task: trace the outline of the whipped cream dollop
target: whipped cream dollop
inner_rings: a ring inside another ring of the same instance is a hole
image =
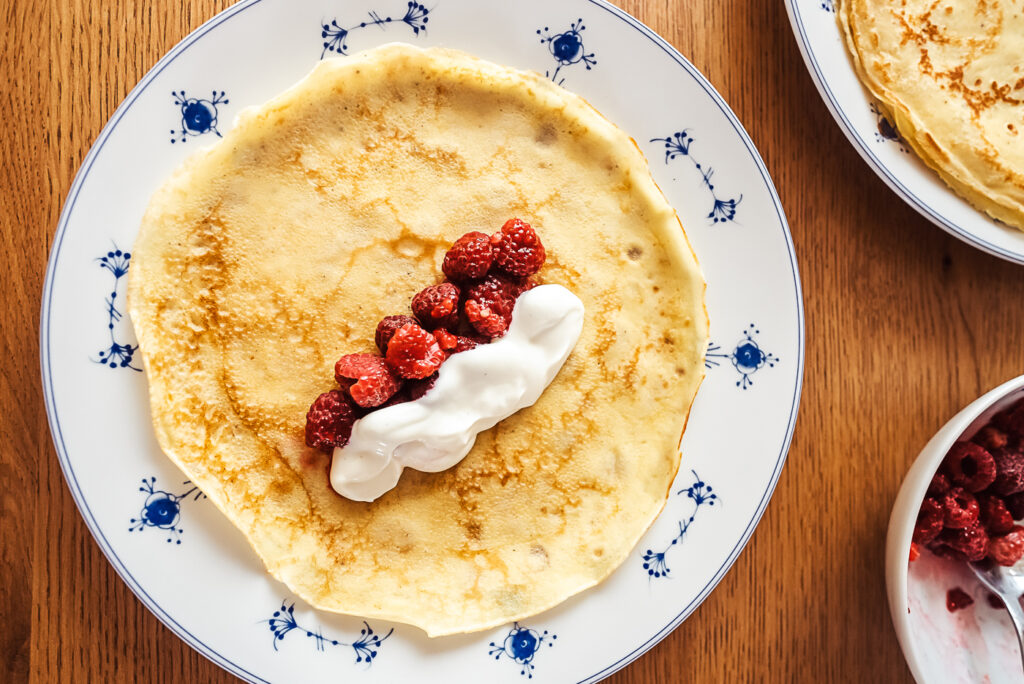
[[[582,301],[561,285],[540,285],[520,295],[515,305],[509,330],[501,339],[451,356],[441,366],[435,384],[422,398],[372,412],[355,423],[348,444],[334,450],[330,476],[332,487],[341,495],[356,501],[373,501],[396,486],[405,466],[426,472],[438,472],[454,466],[469,453],[478,434],[519,410],[535,403],[560,370],[582,332],[584,310]]]

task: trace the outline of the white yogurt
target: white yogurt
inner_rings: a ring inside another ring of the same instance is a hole
[[[440,472],[460,462],[471,449],[478,434],[519,410],[534,404],[562,367],[581,334],[584,311],[582,301],[561,285],[542,285],[519,295],[508,332],[499,340],[453,355],[442,364],[435,384],[422,398],[375,411],[355,422],[348,445],[334,450],[330,477],[332,487],[341,495],[356,501],[373,501],[395,486],[405,466],[426,472]]]

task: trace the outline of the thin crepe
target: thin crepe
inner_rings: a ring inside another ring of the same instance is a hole
[[[162,448],[246,536],[271,573],[316,608],[418,625],[432,636],[480,630],[538,613],[601,581],[622,562],[663,506],[679,464],[678,444],[702,374],[707,332],[703,277],[680,225],[633,141],[580,98],[535,75],[498,66],[455,51],[390,45],[342,59],[322,61],[305,80],[264,105],[244,112],[222,142],[191,157],[152,198],[136,242],[129,279],[129,307],[147,372],[155,431]],[[331,387],[333,362],[344,353],[373,351],[373,329],[382,316],[406,312],[415,292],[437,281],[445,248],[468,229],[492,232],[513,215],[531,222],[542,236],[549,257],[539,279],[568,287],[586,306],[584,331],[571,357],[539,401],[481,434],[470,454],[458,466],[436,475],[406,470],[397,488],[372,503],[349,502],[328,487],[329,457],[303,445],[304,415],[313,398]]]

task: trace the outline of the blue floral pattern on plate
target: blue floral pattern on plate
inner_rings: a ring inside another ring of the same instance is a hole
[[[187,97],[185,90],[173,92],[174,104],[180,109],[181,117],[180,129],[171,131],[171,143],[180,142],[184,143],[191,137],[199,136],[212,132],[218,137],[223,137],[217,128],[219,111],[217,106],[229,104],[229,100],[225,98],[225,91],[212,91],[210,98],[201,98]]]
[[[893,142],[897,144],[901,152],[908,153],[908,148],[904,140],[895,126],[890,120],[882,111],[876,103],[872,102],[870,105],[870,111],[876,116],[876,131],[874,135],[876,142],[882,143]]]
[[[735,221],[737,207],[742,200],[742,194],[737,198],[723,199],[719,197],[712,181],[714,171],[712,167],[704,165],[692,156],[691,147],[695,141],[689,130],[685,128],[665,138],[652,138],[650,142],[664,142],[666,164],[679,157],[685,157],[691,162],[702,177],[702,184],[712,198],[712,208],[706,218],[711,219],[713,224]]]
[[[347,55],[347,38],[351,32],[373,26],[377,26],[383,30],[385,26],[393,22],[402,23],[410,27],[415,36],[419,36],[421,32],[425,32],[431,10],[417,2],[409,1],[404,16],[394,20],[390,15],[382,17],[375,11],[368,12],[369,20],[345,28],[339,24],[337,19],[332,20],[329,24],[322,24],[321,29],[322,47],[321,60],[330,52],[342,55]]]
[[[123,317],[123,313],[116,307],[116,302],[121,290],[122,279],[126,276],[130,265],[131,253],[120,250],[115,244],[114,249],[96,259],[100,266],[112,274],[114,281],[110,294],[105,301],[108,320],[107,326],[110,338],[110,346],[99,352],[98,357],[94,361],[112,368],[128,368],[141,372],[141,368],[133,365],[133,356],[139,346],[118,342],[115,332],[115,327]]]
[[[722,360],[729,359],[740,376],[735,385],[745,390],[753,385],[752,375],[765,366],[772,368],[780,361],[778,357],[771,353],[765,351],[760,347],[755,338],[760,332],[753,323],[743,332],[743,337],[736,345],[731,353],[722,353],[720,345],[709,342],[705,357],[705,367],[709,369],[719,366]]]
[[[522,666],[520,674],[532,679],[535,667],[533,660],[545,641],[551,648],[558,636],[545,630],[541,632],[521,626],[518,622],[515,622],[505,638],[500,644],[492,641],[489,645],[489,655],[494,656],[495,660],[500,660],[503,655]]]
[[[143,478],[139,491],[147,495],[138,518],[131,518],[129,531],[143,531],[147,526],[168,531],[167,543],[175,542],[180,545],[183,531],[179,524],[181,503],[190,497],[197,501],[201,498],[206,498],[196,485],[192,485],[191,481],[185,481],[182,486],[191,485],[189,489],[180,494],[176,494],[155,488],[156,477],[147,478]]]
[[[283,641],[286,636],[296,630],[313,639],[318,651],[324,651],[327,646],[349,647],[353,650],[355,657],[355,663],[365,663],[368,668],[378,656],[382,645],[394,632],[393,628],[382,636],[374,631],[367,622],[363,621],[363,627],[360,632],[359,639],[351,643],[344,643],[336,639],[332,639],[323,635],[319,628],[315,633],[299,625],[294,615],[294,601],[289,605],[286,601],[282,601],[281,607],[275,611],[270,619],[266,620],[273,635],[273,648],[277,652],[279,642]]]
[[[682,542],[694,521],[697,513],[702,506],[713,506],[718,499],[717,494],[713,492],[712,487],[701,480],[695,471],[691,470],[695,481],[688,487],[677,492],[678,495],[685,493],[688,499],[693,501],[693,510],[687,519],[679,521],[677,534],[667,545],[663,550],[656,552],[648,548],[642,555],[643,567],[647,572],[649,578],[665,578],[669,576],[670,570],[667,563],[667,555],[673,548]]]
[[[547,45],[549,51],[556,62],[556,67],[553,71],[547,70],[544,75],[560,85],[565,82],[565,78],[558,79],[561,69],[579,63],[583,63],[588,71],[597,63],[593,53],[587,53],[582,41],[582,32],[586,28],[581,18],[571,24],[569,29],[560,33],[552,34],[549,27],[545,27],[536,31],[540,38],[541,44]]]

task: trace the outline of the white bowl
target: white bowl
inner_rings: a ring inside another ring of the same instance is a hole
[[[967,406],[941,428],[922,450],[906,476],[895,501],[889,523],[886,545],[886,583],[891,616],[903,653],[916,680],[921,684],[936,682],[990,682],[994,684],[1024,682],[1016,637],[1005,610],[991,607],[986,599],[987,594],[964,564],[943,559],[923,551],[918,560],[910,564],[909,556],[913,527],[929,483],[951,446],[961,438],[968,439],[998,412],[1024,397],[1024,376],[1020,376],[992,390]],[[959,586],[974,598],[975,606],[952,613],[946,607],[946,592]]]

